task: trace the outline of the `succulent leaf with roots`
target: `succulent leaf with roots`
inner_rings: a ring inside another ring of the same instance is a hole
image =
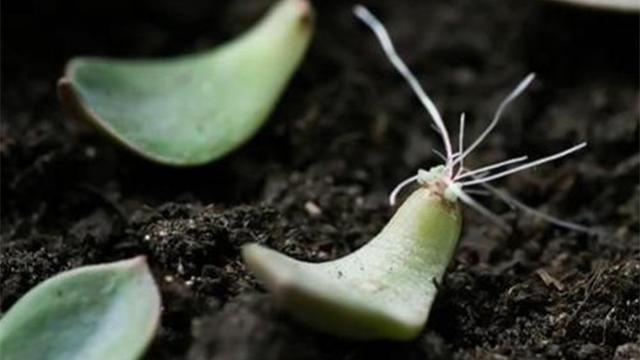
[[[436,107],[406,65],[397,54],[385,28],[365,7],[359,5],[354,8],[355,15],[373,30],[391,62],[409,84],[431,117],[435,129],[442,138],[445,153],[436,152],[445,162],[427,170],[421,169],[414,175],[403,181],[391,192],[389,201],[394,206],[401,190],[413,183],[421,185],[402,204],[388,223],[377,236],[364,246],[348,256],[332,261],[316,264],[299,261],[257,244],[247,244],[242,249],[245,263],[272,293],[276,303],[300,321],[318,330],[336,335],[358,339],[377,339],[408,340],[417,336],[424,327],[437,291],[436,283],[440,281],[454,253],[460,236],[462,217],[458,200],[478,211],[503,228],[508,228],[503,220],[470,196],[478,192],[493,194],[506,203],[557,225],[579,231],[591,231],[586,227],[561,220],[527,206],[505,192],[490,185],[491,181],[568,155],[585,147],[586,143],[578,144],[558,153],[529,162],[526,155],[471,170],[464,165],[465,159],[493,130],[508,105],[524,91],[534,78],[533,74],[528,75],[501,103],[493,119],[479,137],[468,146],[464,147],[465,114],[460,117],[458,145],[455,151],[450,134]]]
[[[405,187],[414,182],[437,191],[442,191],[450,201],[460,200],[471,207],[486,215],[503,228],[507,227],[500,219],[469,196],[464,189],[474,185],[483,187],[492,193],[498,193],[495,188],[486,183],[526,169],[561,158],[581,149],[587,146],[586,142],[578,144],[558,153],[504,170],[506,166],[527,161],[529,156],[522,156],[510,159],[473,170],[464,167],[464,159],[483,142],[496,126],[507,106],[517,98],[531,83],[535,79],[535,74],[531,73],[524,78],[500,104],[491,122],[474,142],[464,149],[464,136],[465,116],[464,112],[460,117],[458,150],[454,153],[450,135],[437,109],[429,97],[422,88],[415,77],[398,55],[384,26],[364,6],[358,5],[354,9],[355,14],[366,24],[370,27],[377,37],[389,59],[397,70],[406,80],[431,117],[436,131],[442,138],[446,154],[437,153],[444,159],[444,164],[436,166],[427,171],[422,169],[418,170],[418,174],[403,181],[392,191],[389,200],[391,205],[395,205],[398,194]],[[591,232],[588,228],[577,224],[573,224],[539,212],[521,203],[511,196],[501,191],[498,197],[511,205],[519,208],[524,211],[541,217],[548,221],[557,225],[579,231]],[[489,171],[500,169],[502,167],[502,171],[495,173]]]

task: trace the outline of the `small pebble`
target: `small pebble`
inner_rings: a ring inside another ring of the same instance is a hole
[[[318,216],[322,214],[322,210],[321,209],[318,205],[311,201],[307,201],[304,206],[307,213],[312,216]]]

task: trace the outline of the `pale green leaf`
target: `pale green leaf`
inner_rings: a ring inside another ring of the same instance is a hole
[[[425,325],[432,304],[437,292],[436,282],[440,281],[453,254],[459,238],[461,226],[461,215],[458,206],[421,187],[408,198],[381,232],[365,246],[346,257],[333,261],[318,264],[299,261],[257,244],[246,245],[242,250],[245,263],[272,293],[276,303],[302,322],[318,330],[345,337],[360,339],[377,339],[408,340],[417,336]]]
[[[159,323],[160,307],[160,295],[143,257],[136,258],[112,263],[82,267],[59,274],[43,282],[24,295],[0,320],[0,360],[128,360],[140,358],[153,337]]]
[[[268,117],[304,55],[313,31],[313,16],[311,6],[306,0],[281,0],[262,20],[246,33],[227,43],[205,52],[167,59],[147,60],[120,60],[101,58],[75,58],[67,65],[66,74],[59,82],[58,88],[61,101],[74,117],[88,121],[125,147],[150,160],[174,166],[198,165],[215,160],[229,153],[253,136]]]

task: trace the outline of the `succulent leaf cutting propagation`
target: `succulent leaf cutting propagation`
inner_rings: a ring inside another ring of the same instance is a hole
[[[531,73],[502,101],[489,125],[467,148],[464,143],[465,114],[460,117],[458,142],[456,150],[451,136],[437,108],[397,53],[385,28],[364,6],[356,5],[354,12],[376,35],[390,61],[409,84],[431,117],[435,131],[441,136],[445,153],[439,153],[445,163],[426,170],[420,169],[417,174],[403,181],[391,192],[389,202],[394,206],[401,190],[416,181],[420,186],[402,204],[382,231],[364,247],[345,257],[332,261],[318,264],[299,261],[257,244],[244,245],[243,254],[246,264],[273,294],[276,302],[300,321],[321,331],[357,339],[377,339],[410,340],[420,333],[426,322],[440,282],[456,248],[461,232],[462,216],[458,201],[470,206],[504,229],[509,228],[500,218],[469,195],[472,186],[480,186],[510,205],[560,226],[589,233],[589,228],[561,220],[533,209],[487,183],[511,174],[564,157],[585,147],[585,142],[549,156],[527,162],[527,155],[472,169],[465,167],[464,160],[493,130],[508,105],[521,94],[535,78]]]
[[[640,152],[638,96],[640,64],[638,11],[626,6],[604,11],[572,4],[631,5],[635,0],[537,0],[531,1],[367,0],[366,8],[339,0],[241,0],[207,1],[52,0],[3,2],[3,55],[0,134],[0,360],[269,360],[508,359],[619,360],[640,359]]]

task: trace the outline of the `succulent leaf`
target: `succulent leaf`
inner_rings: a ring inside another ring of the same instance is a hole
[[[418,335],[424,326],[437,292],[436,282],[440,281],[457,245],[461,227],[461,214],[458,206],[421,187],[406,200],[382,231],[366,245],[348,256],[332,261],[318,264],[299,261],[257,244],[244,245],[243,252],[244,260],[248,267],[273,295],[276,303],[300,321],[318,330],[340,336],[358,339],[410,340]]]
[[[68,63],[64,77],[59,80],[58,89],[60,100],[73,116],[88,121],[125,147],[150,160],[168,165],[179,166],[199,165],[221,158],[245,142],[259,129],[271,112],[289,80],[301,61],[313,32],[313,15],[311,5],[305,0],[282,0],[254,27],[234,40],[206,52],[166,59],[144,60],[119,60],[103,58],[75,58]]]
[[[39,284],[22,297],[0,320],[0,358],[7,360],[41,359],[56,360],[81,359],[86,360],[128,360],[140,358],[153,337],[159,322],[161,296],[148,269],[144,256],[131,259],[105,264],[86,266],[61,273]]]

